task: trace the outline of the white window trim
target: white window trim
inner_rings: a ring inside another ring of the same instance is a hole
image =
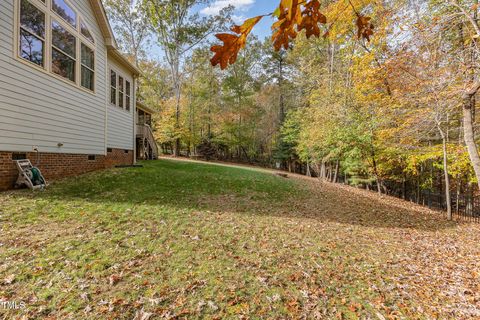
[[[117,71],[119,70],[112,66],[109,66],[108,71],[109,69],[109,86],[110,90],[111,90],[112,86],[111,85],[111,72],[115,72],[116,76],[116,96],[115,103],[114,105],[111,101],[111,91],[109,93],[109,95],[110,105],[115,107],[118,109],[122,110],[127,113],[131,113],[133,108],[132,105],[132,91],[133,93],[132,81],[125,73]],[[130,110],[126,110],[126,84],[127,80],[129,82],[131,87],[130,90]],[[123,107],[120,107],[119,104],[120,91],[119,80],[120,77],[122,77],[124,82],[123,87],[123,92],[122,90],[123,96]]]
[[[118,100],[118,72],[115,70],[111,68],[110,67],[109,77],[108,77],[110,92],[110,104],[113,106],[117,106]],[[112,86],[111,78],[112,74],[112,72],[115,73],[115,87]],[[111,91],[113,89],[115,89],[115,97],[114,102],[112,102],[112,98]]]
[[[93,30],[88,25],[75,7],[69,0],[63,0],[76,12],[76,28],[73,27],[61,17],[52,10],[52,0],[45,0],[45,3],[39,0],[27,0],[38,9],[45,14],[45,34],[43,67],[36,64],[25,59],[20,56],[20,13],[21,7],[20,2],[23,0],[14,0],[14,35],[13,48],[14,58],[18,61],[28,66],[51,76],[77,88],[85,92],[95,95],[97,86],[97,69],[98,71],[96,45],[93,43],[81,33],[80,19],[82,19],[89,30]],[[76,38],[75,80],[74,82],[57,74],[52,72],[52,23],[53,19],[57,22]],[[91,49],[94,53],[94,81],[94,89],[93,91],[81,85],[81,47],[80,43],[83,43]],[[92,33],[95,43],[98,43],[95,37]]]
[[[122,75],[118,75],[117,81],[118,87],[118,107],[122,108],[120,109],[125,109],[125,77]]]
[[[129,112],[132,108],[132,98],[131,100],[132,92],[132,83],[129,79],[125,79],[125,89],[124,87],[125,93],[125,100],[124,107],[125,105],[125,110]],[[129,102],[127,105],[127,97]],[[127,83],[129,84],[127,87]],[[128,105],[128,110],[127,108]],[[128,89],[130,90],[127,90]]]

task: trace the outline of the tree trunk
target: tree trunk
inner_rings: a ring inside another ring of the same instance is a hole
[[[336,163],[335,171],[334,176],[333,182],[336,183],[337,183],[338,179],[339,167],[339,160],[337,160]]]
[[[376,159],[375,152],[372,145],[371,155],[372,157],[372,163],[377,186],[377,191],[380,195],[382,193],[381,186],[381,181],[378,172],[377,164]]]
[[[443,145],[443,165],[445,180],[445,191],[447,210],[447,216],[448,220],[452,220],[453,219],[452,212],[451,200],[450,187],[450,180],[448,170],[448,162],[447,143],[446,139],[443,135],[442,139]]]
[[[463,115],[464,139],[474,171],[480,188],[480,157],[477,146],[475,142],[474,133],[474,126],[472,112],[472,104],[473,100],[471,96],[466,93],[467,97],[464,97],[463,108]]]
[[[465,45],[465,33],[463,29],[463,25],[459,23],[459,44],[464,53],[464,58],[466,65],[466,82],[467,88],[463,94],[462,101],[463,119],[464,139],[477,180],[478,185],[480,188],[480,156],[475,142],[474,127],[474,116],[476,100],[475,98],[476,94],[480,88],[480,83],[475,81],[476,69],[476,59],[475,48],[477,44],[476,38],[473,38],[469,51]],[[470,16],[469,12],[463,10],[463,13],[474,29],[477,36],[480,36],[480,28],[478,24],[478,0],[474,0],[472,8],[473,12],[473,16]],[[456,2],[455,6],[459,6]]]
[[[322,161],[321,165],[320,174],[319,176],[321,180],[325,180],[326,176],[326,166],[324,161]]]

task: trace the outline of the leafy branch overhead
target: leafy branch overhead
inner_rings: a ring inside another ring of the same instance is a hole
[[[272,40],[275,50],[279,51],[282,47],[288,49],[291,41],[297,37],[298,33],[304,30],[307,38],[314,36],[318,38],[321,34],[320,25],[327,25],[327,17],[320,11],[321,5],[320,0],[281,0],[278,8],[272,13],[251,18],[247,20],[240,26],[236,25],[231,28],[232,33],[224,33],[216,34],[216,37],[224,44],[211,46],[211,51],[215,53],[211,60],[211,64],[214,66],[220,65],[222,70],[235,63],[239,53],[246,45],[247,38],[253,29],[264,17],[269,16],[277,18],[277,20],[272,26]],[[358,38],[365,38],[368,42],[373,34],[374,25],[371,22],[371,18],[362,15],[355,10],[357,17],[356,25],[358,30]],[[325,31],[324,37],[328,36],[328,31]]]

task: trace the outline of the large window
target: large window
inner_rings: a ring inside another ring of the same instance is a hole
[[[73,27],[75,28],[77,24],[77,15],[71,6],[70,6],[63,0],[53,0],[52,6],[52,10]]]
[[[20,13],[19,56],[24,59],[37,65],[44,67],[45,63],[45,24],[46,16],[42,11],[27,0],[20,0]]]
[[[75,82],[76,69],[75,71],[76,63],[76,37],[70,33],[61,25],[57,21],[52,21],[52,72],[53,72],[71,81]]]
[[[86,23],[77,13],[67,0],[17,0],[19,9],[18,46],[18,57],[40,67],[45,70],[92,92],[95,88],[95,58],[94,39]],[[51,45],[47,48],[47,42]],[[45,39],[50,39],[49,43]]]

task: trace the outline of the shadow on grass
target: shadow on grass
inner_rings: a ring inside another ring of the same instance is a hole
[[[437,231],[457,225],[444,220],[441,215],[425,214],[425,210],[415,206],[393,204],[381,199],[367,196],[330,185],[320,185],[306,180],[286,179],[267,173],[245,168],[231,167],[165,160],[150,162],[143,162],[144,168],[131,168],[117,169],[85,175],[81,177],[69,179],[56,183],[48,190],[42,193],[14,192],[13,197],[29,197],[54,201],[83,201],[105,206],[119,205],[128,206],[146,205],[156,207],[160,206],[183,210],[206,210],[214,212],[235,213],[305,219],[313,220],[320,223],[330,222],[376,228],[409,228],[427,231]]]

